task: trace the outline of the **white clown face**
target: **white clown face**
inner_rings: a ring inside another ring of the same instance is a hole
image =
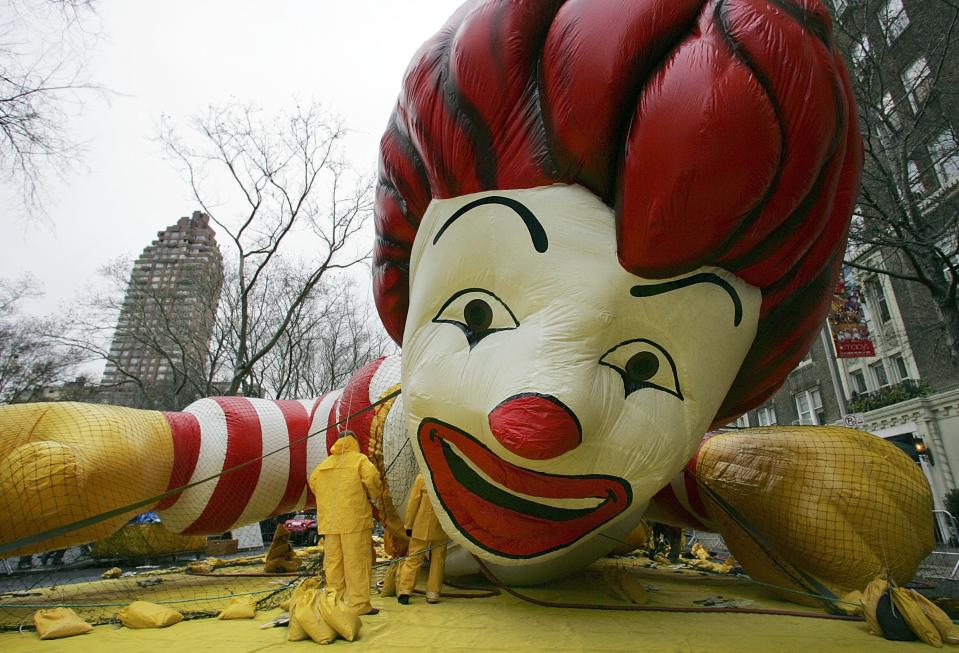
[[[722,269],[706,268],[668,280],[647,280],[631,274],[618,264],[613,211],[580,186],[557,185],[524,190],[487,192],[432,202],[421,223],[412,252],[410,304],[403,346],[403,390],[413,448],[429,485],[438,517],[448,534],[475,554],[499,565],[568,567],[570,561],[604,554],[639,520],[650,498],[688,462],[717,412],[755,336],[761,300],[760,291]]]

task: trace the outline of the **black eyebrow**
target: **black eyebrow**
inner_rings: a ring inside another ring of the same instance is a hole
[[[633,286],[629,293],[635,297],[651,297],[700,283],[711,283],[717,285],[728,293],[734,305],[734,326],[740,326],[743,310],[741,300],[732,285],[717,275],[710,273],[701,273],[688,277],[654,284]]]
[[[434,246],[448,227],[456,220],[472,209],[482,206],[493,204],[505,206],[513,210],[523,221],[528,231],[536,251],[543,254],[548,248],[548,239],[545,230],[534,214],[523,204],[511,198],[500,196],[488,196],[469,203],[458,210],[445,222],[436,235],[433,241]]]

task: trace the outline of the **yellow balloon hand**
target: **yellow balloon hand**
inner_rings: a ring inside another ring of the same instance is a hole
[[[80,528],[75,523],[163,493],[167,488],[173,463],[173,449],[169,426],[162,413],[103,405],[74,403],[41,403],[0,407],[0,516],[0,547],[53,530],[58,533],[35,542],[25,542],[13,549],[1,552],[3,556],[55,549],[99,539],[115,531],[134,515],[149,510],[149,506],[140,507]]]

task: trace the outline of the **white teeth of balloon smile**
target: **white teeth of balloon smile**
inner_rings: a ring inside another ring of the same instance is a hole
[[[589,509],[596,508],[606,501],[607,497],[565,498],[548,498],[525,494],[508,487],[492,479],[466,456],[452,443],[445,443],[454,454],[487,483],[513,495],[540,504],[558,508],[573,509]]]

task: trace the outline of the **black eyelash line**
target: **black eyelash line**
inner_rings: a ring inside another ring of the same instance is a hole
[[[635,297],[651,297],[700,283],[711,283],[718,286],[727,292],[734,304],[734,326],[739,326],[741,322],[743,313],[742,302],[732,285],[717,275],[710,273],[699,273],[686,278],[646,285],[636,285],[631,288],[630,294]]]

